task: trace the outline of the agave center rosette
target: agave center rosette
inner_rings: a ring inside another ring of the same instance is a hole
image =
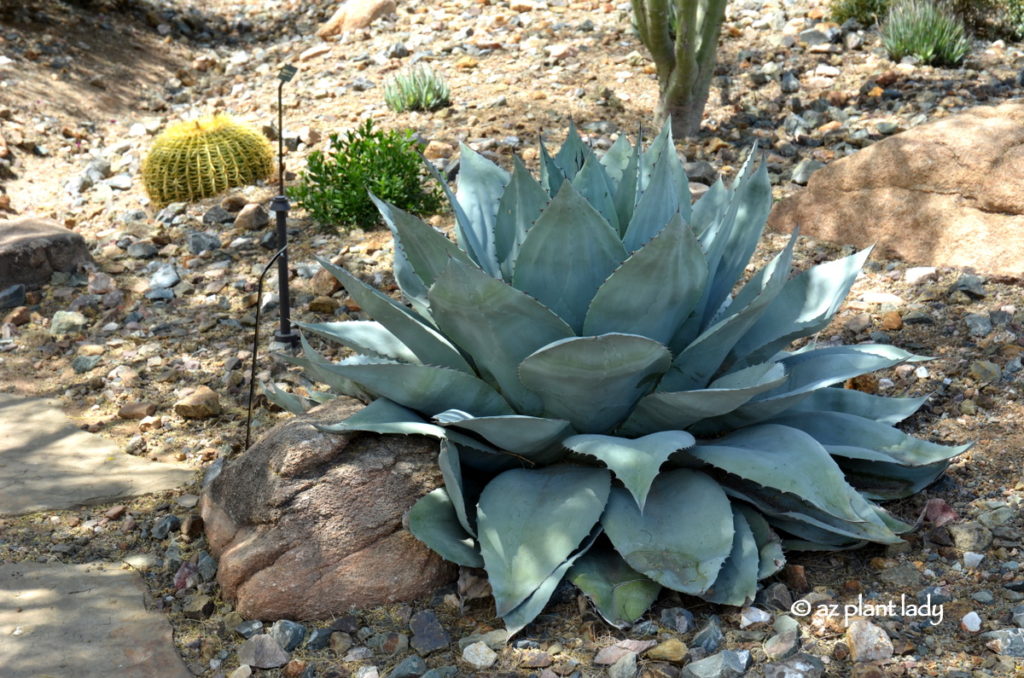
[[[894,544],[909,527],[874,502],[914,494],[935,480],[952,457],[967,449],[920,441],[892,427],[920,407],[924,399],[888,398],[842,388],[846,379],[921,358],[889,345],[787,348],[828,326],[869,254],[868,249],[791,276],[795,233],[786,247],[753,275],[744,276],[771,207],[768,173],[753,152],[730,187],[719,180],[695,204],[667,125],[646,151],[622,137],[602,156],[585,145],[574,129],[554,157],[542,145],[539,182],[516,160],[511,174],[463,145],[457,194],[445,187],[454,210],[456,242],[408,213],[376,200],[395,241],[394,272],[407,304],[397,302],[343,269],[322,261],[372,320],[309,324],[303,329],[342,343],[359,354],[339,362],[328,361],[305,342],[305,357],[291,359],[337,392],[374,400],[364,410],[326,430],[428,435],[438,438],[444,485],[421,499],[409,513],[409,529],[450,562],[487,569],[499,616],[516,632],[537,616],[563,577],[583,590],[610,624],[626,626],[642,615],[664,587],[727,605],[750,604],[761,580],[783,567],[783,549],[842,549],[869,542]],[[290,410],[302,411],[300,398],[271,389],[267,395]]]

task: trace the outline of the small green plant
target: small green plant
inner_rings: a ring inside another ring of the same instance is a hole
[[[969,43],[963,23],[946,7],[927,0],[898,0],[890,9],[881,30],[883,44],[891,60],[898,61],[907,56],[915,57],[925,64],[953,66],[958,65],[969,51]]]
[[[450,105],[450,90],[443,78],[425,66],[418,66],[390,79],[385,85],[384,95],[387,106],[395,112],[414,111],[432,111]]]
[[[307,166],[297,185],[289,189],[289,193],[323,228],[330,229],[359,227],[372,228],[382,225],[380,216],[368,193],[415,214],[434,214],[442,206],[442,195],[439,189],[424,188],[423,162],[411,131],[385,131],[374,129],[372,120],[368,119],[358,129],[346,133],[344,139],[336,134],[330,136],[328,152],[315,151],[308,157]]]
[[[1018,39],[1024,38],[1024,0],[1004,0],[1003,4],[1002,27],[1011,38]]]
[[[830,5],[831,16],[834,21],[841,24],[850,19],[854,19],[865,26],[873,25],[884,18],[889,6],[889,0],[833,0]]]

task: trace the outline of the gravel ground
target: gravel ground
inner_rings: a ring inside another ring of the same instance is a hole
[[[5,391],[56,396],[83,427],[121,443],[132,454],[180,463],[197,471],[197,484],[182,493],[104,506],[0,519],[0,559],[71,562],[128,560],[150,583],[153,605],[168,612],[180,652],[198,676],[238,675],[241,618],[218,596],[194,519],[200,473],[210,463],[242,451],[256,277],[270,254],[258,245],[262,232],[203,222],[216,199],[159,220],[142,193],[137,168],[152,136],[168,121],[198,111],[227,110],[257,125],[273,123],[274,73],[283,62],[296,62],[301,73],[285,91],[288,167],[298,172],[308,151],[370,114],[383,127],[410,127],[432,143],[438,163],[450,161],[463,141],[507,164],[516,152],[534,166],[540,137],[555,146],[571,117],[598,148],[649,121],[657,86],[622,5],[595,2],[405,2],[396,16],[316,51],[315,27],[333,11],[333,3],[284,0],[238,4],[219,0],[200,5],[141,3],[103,14],[47,2],[17,10],[0,28],[6,61],[0,65],[0,157],[7,212],[50,216],[87,237],[99,267],[88,279],[56,279],[26,301],[28,322],[0,328],[0,383]],[[884,341],[935,358],[932,362],[890,370],[854,386],[887,394],[932,396],[904,427],[922,437],[944,443],[977,442],[935,487],[891,508],[904,519],[917,519],[929,498],[945,501],[959,519],[942,527],[928,521],[902,545],[836,554],[791,554],[791,567],[756,605],[769,620],[677,595],[664,596],[642,624],[621,633],[606,626],[571,589],[558,592],[556,604],[508,647],[496,634],[482,638],[498,651],[491,664],[478,644],[465,659],[463,649],[501,626],[487,597],[459,604],[454,588],[413,604],[359,611],[331,623],[306,624],[326,647],[299,646],[283,669],[257,670],[259,676],[419,675],[426,668],[457,667],[462,675],[631,675],[660,676],[734,674],[688,663],[705,655],[751,660],[750,676],[1012,676],[1023,670],[1024,640],[1015,633],[1024,586],[1021,564],[1021,353],[1024,349],[1024,291],[1017,280],[986,277],[984,271],[915,268],[898,261],[872,260],[822,342]],[[829,162],[888,135],[970,106],[1012,97],[1024,59],[1020,45],[978,41],[962,70],[890,63],[880,54],[874,30],[818,25],[825,8],[813,0],[785,3],[749,0],[731,5],[704,133],[679,148],[728,177],[754,139],[766,149],[777,198],[799,189],[801,161]],[[326,320],[317,298],[333,294],[335,320],[358,312],[316,274],[313,256],[328,256],[391,290],[389,238],[377,231],[324,234],[295,211],[292,260],[295,317]],[[415,58],[427,61],[449,79],[454,106],[432,114],[393,114],[383,106],[383,81]],[[844,605],[871,612],[893,646],[879,661],[859,662],[872,629],[844,625]],[[172,405],[199,383],[215,389],[224,412],[206,419],[181,419]],[[450,641],[428,654],[409,647],[411,617],[422,610],[432,611]],[[797,620],[806,671],[771,668],[788,624]],[[182,279],[167,303],[144,298],[155,275],[172,263]],[[88,321],[80,336],[51,337],[50,320],[58,310],[78,310]],[[303,377],[261,353],[259,378],[305,389]],[[839,246],[801,239],[797,259],[801,267],[845,253]],[[899,603],[931,595],[944,616],[913,617]],[[189,249],[188,232],[210,232],[221,245],[198,255]],[[156,412],[142,421],[117,416],[125,403],[154,404]],[[88,187],[79,179],[98,157],[109,162],[108,176]],[[287,415],[256,408],[254,436]],[[813,614],[798,618],[785,608],[803,596]],[[274,193],[266,186],[238,191],[258,203]],[[781,236],[768,236],[760,257],[782,248]],[[262,331],[269,336],[277,317],[269,308]],[[812,45],[815,29],[836,40]],[[390,59],[398,42],[410,56]]]

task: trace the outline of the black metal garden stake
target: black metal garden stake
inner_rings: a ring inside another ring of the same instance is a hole
[[[279,74],[278,105],[279,176],[279,194],[272,200],[270,208],[276,215],[276,245],[282,253],[278,258],[278,276],[280,317],[280,329],[275,335],[275,341],[295,347],[299,342],[299,336],[291,329],[290,316],[290,297],[288,283],[287,220],[290,204],[286,195],[284,183],[285,177],[283,143],[283,109],[282,98],[283,86],[293,78],[297,71],[295,67],[289,64],[283,67]]]

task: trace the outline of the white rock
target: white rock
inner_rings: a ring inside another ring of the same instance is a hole
[[[934,267],[913,267],[907,269],[904,274],[905,281],[911,284],[916,284],[927,280],[931,280],[935,278],[937,274],[937,269]]]
[[[980,631],[981,627],[981,618],[976,612],[971,611],[961,619],[961,629],[970,633],[976,633]]]
[[[984,554],[970,551],[964,553],[963,560],[965,567],[972,569],[976,569],[985,558]]]
[[[746,607],[741,611],[740,628],[746,628],[753,625],[764,623],[769,623],[772,619],[772,615],[768,612],[755,607]]]
[[[492,666],[497,659],[497,654],[492,650],[483,641],[478,641],[466,647],[463,651],[462,655],[464,660],[475,668],[480,669],[486,669]]]

